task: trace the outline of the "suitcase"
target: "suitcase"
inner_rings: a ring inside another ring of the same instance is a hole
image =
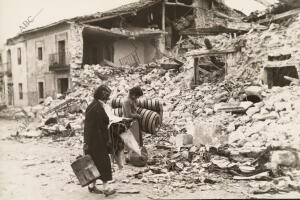
[[[100,174],[95,165],[90,155],[84,155],[86,156],[81,156],[77,157],[76,161],[74,161],[71,165],[71,166],[81,185],[83,187],[88,185],[100,177]]]

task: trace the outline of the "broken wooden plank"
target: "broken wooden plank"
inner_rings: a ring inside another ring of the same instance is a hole
[[[211,62],[207,62],[209,63],[203,63],[199,64],[200,67],[203,66],[213,67],[217,69],[218,70],[223,70],[223,69],[217,66],[213,63]]]
[[[246,110],[245,108],[238,106],[229,106],[225,107],[226,106],[218,108],[215,110],[218,112],[222,111],[227,112],[245,112]]]
[[[43,116],[47,115],[53,112],[56,112],[62,109],[66,106],[74,102],[75,101],[77,100],[75,99],[69,99],[65,101],[51,109],[50,109],[41,115]]]
[[[292,10],[291,10],[283,13],[272,16],[272,18],[265,19],[261,20],[258,21],[259,24],[269,23],[277,20],[283,19],[289,17],[290,17],[299,13],[300,13],[300,8]]]
[[[166,16],[166,5],[165,0],[162,2],[162,31],[165,31],[166,25],[166,21],[165,16],[166,18],[165,14]]]
[[[233,179],[236,180],[269,180],[271,179],[270,174],[269,172],[262,172],[262,173],[255,175],[247,177],[239,176],[234,176]]]
[[[122,189],[118,190],[118,193],[123,194],[136,194],[140,193],[140,191],[136,189]]]
[[[170,6],[180,6],[192,8],[195,8],[195,6],[191,5],[189,5],[181,3],[175,3],[165,2],[165,5]]]
[[[194,57],[194,85],[197,85],[198,75],[197,70],[199,59],[198,57]]]
[[[162,63],[161,65],[161,69],[162,68],[166,70],[175,69],[177,71],[179,71],[180,65],[171,63]]]
[[[291,58],[291,54],[284,54],[280,55],[275,55],[273,56],[269,55],[268,57],[268,61],[280,61],[287,60]]]
[[[225,14],[215,10],[215,11],[212,12],[217,16],[221,18],[233,20],[235,21],[240,19],[238,18],[231,17]]]
[[[198,70],[204,74],[206,75],[210,75],[212,73],[198,66]]]
[[[271,5],[271,3],[266,0],[253,0],[267,7]]]
[[[163,55],[170,59],[171,59],[175,62],[181,66],[185,63],[176,58],[168,55],[165,53],[163,53]]]
[[[216,55],[215,56],[227,54],[233,53],[237,52],[237,49],[229,49],[225,50],[203,50],[198,52],[192,53],[187,53],[187,56],[195,56],[193,57],[202,56],[212,56]]]
[[[214,106],[214,110],[217,112],[227,112],[242,113],[246,112],[246,110],[252,105],[249,103],[241,103],[237,104],[225,103],[218,103],[220,104],[215,104]],[[246,105],[247,104],[249,105]]]
[[[299,85],[300,87],[300,79],[293,78],[288,76],[284,76],[284,80],[285,79],[289,81],[292,81],[290,82],[294,85]]]
[[[105,64],[111,67],[117,68],[120,66],[118,66],[112,62],[108,60],[105,59],[103,60],[104,64]]]

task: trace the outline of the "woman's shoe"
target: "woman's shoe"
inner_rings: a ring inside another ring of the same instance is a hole
[[[114,189],[106,189],[108,190],[104,190],[103,192],[106,198],[108,196],[116,193],[116,190]]]
[[[103,194],[103,191],[100,190],[96,187],[91,187],[93,188],[89,187],[88,188],[89,192],[97,194]]]

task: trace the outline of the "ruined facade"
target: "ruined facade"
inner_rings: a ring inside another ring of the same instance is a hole
[[[12,105],[14,104],[14,92],[13,88],[12,71],[12,64],[11,59],[12,53],[10,49],[5,48],[0,51],[1,62],[0,63],[0,80],[1,84],[0,85],[1,104]]]
[[[9,63],[11,63],[12,75],[13,99],[13,105],[18,106],[34,105],[44,100],[45,97],[50,96],[54,96],[58,93],[62,93],[68,90],[70,84],[69,75],[70,65],[69,42],[69,38],[70,33],[69,29],[70,25],[66,23],[56,23],[56,24],[40,29],[33,29],[7,41],[6,51],[11,53],[11,57]]]
[[[5,83],[7,104],[18,106],[34,105],[39,103],[49,96],[56,98],[58,94],[65,93],[72,88],[72,71],[82,67],[86,64],[94,64],[116,66],[128,65],[133,67],[144,63],[148,63],[157,58],[161,57],[166,49],[171,49],[184,35],[185,30],[214,28],[219,25],[211,22],[216,12],[222,19],[220,24],[224,24],[224,20],[234,20],[227,14],[234,15],[235,19],[241,14],[229,9],[219,0],[141,0],[141,1],[123,6],[106,12],[64,20],[42,27],[26,31],[13,38],[7,40],[7,45],[4,52],[11,67],[12,76]]]

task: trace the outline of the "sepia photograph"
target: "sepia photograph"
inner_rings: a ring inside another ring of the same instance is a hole
[[[75,0],[0,0],[0,200],[86,200],[109,199],[113,200],[166,199],[300,199],[300,0]]]

